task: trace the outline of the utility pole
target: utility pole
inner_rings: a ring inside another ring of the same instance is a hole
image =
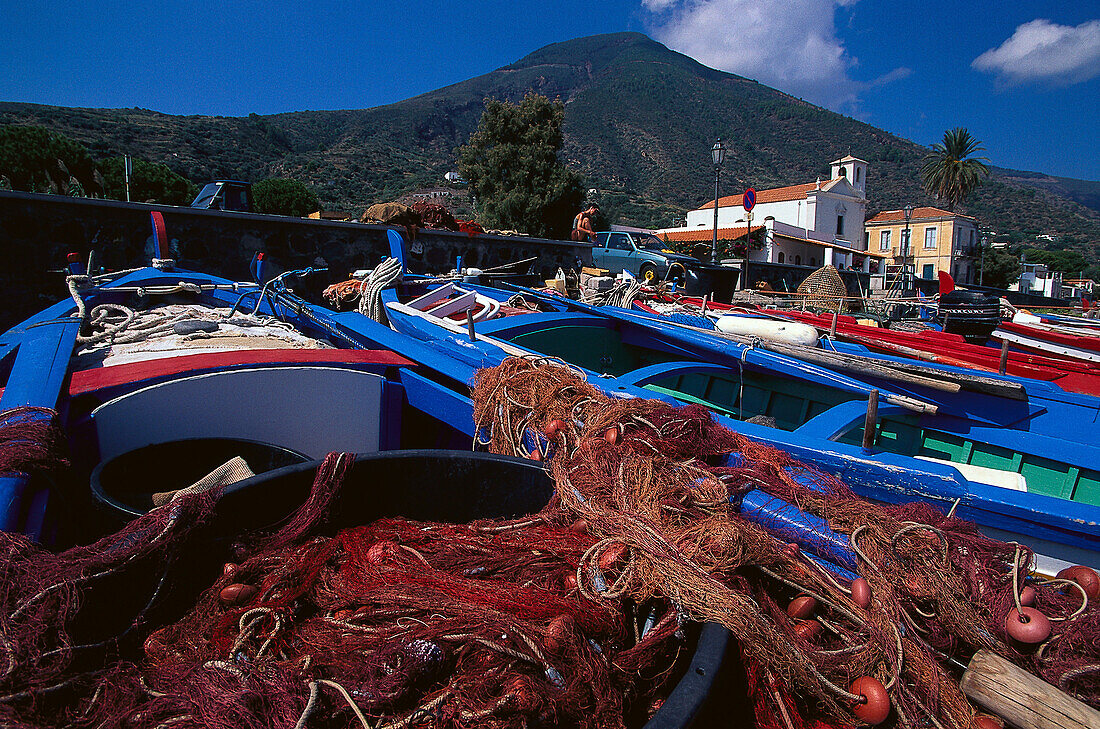
[[[130,184],[130,180],[132,173],[132,161],[131,156],[128,154],[124,156],[124,171],[125,185],[126,201],[131,202]]]

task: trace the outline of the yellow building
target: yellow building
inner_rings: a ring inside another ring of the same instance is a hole
[[[913,209],[908,224],[911,246],[905,246],[906,219],[904,210],[882,211],[865,222],[865,239],[867,250],[893,256],[895,263],[913,265],[915,274],[922,279],[935,279],[939,271],[948,272],[960,284],[977,283],[980,251],[980,237],[976,218],[931,207],[918,207]]]

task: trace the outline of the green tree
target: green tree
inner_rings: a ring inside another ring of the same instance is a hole
[[[282,178],[270,178],[255,184],[252,189],[254,206],[257,212],[271,214],[304,217],[321,209],[318,195],[301,181]]]
[[[1018,257],[1000,249],[986,248],[984,255],[980,260],[982,285],[1004,289],[1018,280],[1022,271],[1022,266]]]
[[[467,144],[457,149],[459,171],[468,180],[471,193],[476,197],[480,222],[488,228],[515,228],[534,235],[552,238],[566,238],[571,230],[573,218],[585,197],[581,176],[561,162],[559,155],[563,140],[564,105],[559,101],[550,102],[544,95],[528,94],[518,105],[489,98],[477,129]]]
[[[175,173],[165,164],[153,163],[134,158],[130,184],[130,200],[137,202],[154,202],[170,205],[189,205],[198,191],[198,187],[189,180]],[[104,196],[111,199],[126,200],[124,165],[124,157],[114,157],[98,161],[97,166],[103,178]]]
[[[1090,263],[1080,251],[1074,250],[1046,250],[1034,248],[1028,248],[1024,251],[1028,262],[1045,264],[1051,270],[1071,274],[1075,276],[1083,271]]]
[[[101,190],[93,161],[87,149],[71,139],[42,127],[15,125],[0,125],[0,181],[5,177],[10,190],[62,194],[99,194]]]
[[[966,199],[990,174],[989,169],[983,161],[988,162],[988,157],[971,157],[976,152],[984,150],[965,128],[959,127],[945,132],[943,142],[933,145],[932,152],[925,156],[921,172],[922,183],[928,192],[947,203],[949,210],[953,211],[956,205]]]

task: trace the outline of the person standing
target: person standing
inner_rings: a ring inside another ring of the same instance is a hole
[[[581,241],[594,242],[595,238],[594,221],[594,217],[599,211],[599,205],[592,203],[574,217],[571,238],[574,241]]]

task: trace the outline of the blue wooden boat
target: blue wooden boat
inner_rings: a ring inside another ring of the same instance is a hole
[[[412,277],[398,289],[382,291],[391,325],[447,357],[433,364],[454,381],[468,381],[477,368],[494,365],[511,355],[558,357],[582,369],[591,382],[614,397],[653,397],[708,404],[727,427],[790,452],[796,458],[838,476],[864,496],[893,504],[922,498],[978,523],[989,536],[1026,543],[1038,553],[1040,570],[1053,573],[1070,564],[1100,565],[1100,472],[1100,447],[1006,426],[1005,413],[1015,409],[1026,414],[1032,408],[1027,401],[1007,401],[1000,413],[969,403],[924,400],[907,391],[882,388],[877,442],[869,450],[861,445],[870,386],[832,372],[745,347],[735,348],[704,334],[645,319],[625,310],[603,311],[563,300],[553,301],[549,311],[504,317],[475,323],[473,338],[463,324],[416,309],[444,284]],[[1057,484],[1046,493],[999,486],[1006,476],[1021,475],[1028,483]],[[463,283],[465,291],[503,303],[516,294]],[[773,417],[775,428],[749,422],[756,414]],[[394,233],[394,256],[400,256],[401,242]],[[971,461],[955,461],[965,451]]]
[[[233,536],[226,528],[250,529],[284,520],[306,497],[320,458],[333,450],[356,452],[359,475],[349,498],[368,504],[339,514],[340,523],[357,524],[357,519],[396,515],[438,520],[517,516],[546,502],[553,485],[532,461],[470,452],[475,433],[467,384],[473,371],[429,345],[398,333],[356,312],[337,314],[298,299],[285,284],[310,270],[290,272],[261,286],[188,271],[146,268],[86,282],[73,298],[50,307],[0,336],[1,393],[4,437],[0,450],[10,468],[0,482],[0,517],[4,531],[18,531],[51,548],[84,543],[114,529],[213,472],[229,476],[224,499],[219,501],[210,550],[194,549],[175,593],[196,595],[219,575]],[[690,627],[684,673],[667,702],[646,725],[655,729],[686,726],[708,707],[715,679],[722,680],[729,631],[719,624]],[[56,420],[66,436],[69,465],[51,472],[8,458],[4,450],[19,447],[27,424],[40,425]],[[126,587],[114,602],[122,616],[146,602],[147,593]],[[449,463],[432,484],[413,497],[414,486],[428,477],[424,470],[444,461]],[[532,485],[530,474],[508,483],[516,468],[538,471],[543,482]],[[226,468],[235,456],[247,460],[248,473]],[[471,483],[470,470],[481,471],[488,482]],[[400,491],[369,495],[384,483]],[[265,498],[263,491],[269,481],[280,487]]]

